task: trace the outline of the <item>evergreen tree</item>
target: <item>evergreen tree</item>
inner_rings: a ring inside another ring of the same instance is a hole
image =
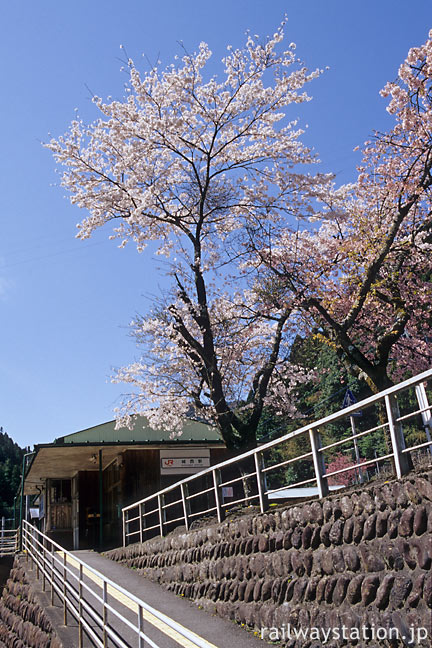
[[[14,498],[18,490],[20,484],[22,465],[24,450],[21,448],[0,428],[0,517],[13,518],[13,510]]]

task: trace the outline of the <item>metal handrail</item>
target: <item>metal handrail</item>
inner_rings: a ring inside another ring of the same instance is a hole
[[[38,579],[42,574],[42,588],[45,592],[47,582],[51,590],[51,606],[56,595],[62,604],[64,625],[68,625],[68,614],[72,615],[78,624],[78,647],[82,648],[84,631],[96,647],[105,648],[108,637],[111,645],[123,648],[130,648],[112,622],[113,617],[136,634],[138,648],[142,648],[147,644],[153,648],[158,648],[157,644],[143,632],[144,613],[148,613],[199,648],[208,648],[208,642],[151,606],[86,563],[31,525],[23,519],[22,526],[23,551],[36,567]],[[121,599],[121,604],[136,613],[136,623],[132,622],[111,604],[116,599]],[[83,580],[86,574],[87,581]]]
[[[123,525],[123,545],[127,544],[129,539],[138,537],[141,542],[145,533],[158,528],[163,536],[165,527],[180,520],[188,530],[190,518],[195,518],[200,512],[190,512],[190,496],[188,489],[190,485],[197,484],[205,477],[212,477],[213,485],[208,489],[208,484],[193,494],[194,498],[209,492],[213,502],[206,505],[200,513],[204,514],[210,510],[216,510],[219,522],[224,519],[225,509],[241,502],[249,502],[259,498],[260,511],[264,512],[268,507],[268,495],[284,488],[291,488],[313,482],[317,484],[319,497],[323,497],[329,492],[328,477],[357,469],[361,470],[365,466],[389,460],[393,460],[396,476],[399,478],[410,470],[411,463],[408,454],[410,450],[427,448],[432,455],[432,408],[427,399],[425,383],[432,378],[432,368],[399,384],[280,437],[179,481],[122,509]],[[324,459],[324,450],[351,442],[356,443],[357,439],[387,428],[391,444],[386,453],[369,461],[359,461],[343,469],[326,474]],[[354,415],[379,403],[383,405],[387,421],[367,430],[359,432],[323,447],[321,443],[320,429],[329,424]],[[271,471],[308,457],[312,457],[315,475],[313,479],[303,480],[278,489],[267,488],[266,478]],[[297,457],[265,467],[265,452],[303,435],[309,435],[310,450],[301,452]],[[426,442],[407,448],[401,422],[415,416],[421,416],[426,435]],[[244,497],[228,503],[223,502],[222,487],[247,479],[255,483],[255,491],[252,495],[246,492]],[[418,406],[414,412],[400,416],[397,398],[398,394],[414,387]],[[240,466],[249,460],[246,471],[239,477],[221,478],[222,470]],[[175,505],[183,504],[183,514],[173,520],[167,519],[167,509]],[[165,497],[170,493],[174,494],[175,502],[165,503]],[[150,525],[145,525],[150,516],[154,516]],[[250,462],[253,458],[255,466],[252,472]],[[152,510],[147,512],[145,506],[150,504]],[[159,522],[154,522],[156,516]]]
[[[17,552],[18,548],[18,529],[14,529],[10,530],[2,529],[0,532],[0,557],[8,555],[12,555]]]

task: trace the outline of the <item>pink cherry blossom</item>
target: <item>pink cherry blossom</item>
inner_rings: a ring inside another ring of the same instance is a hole
[[[196,54],[184,54],[179,64],[142,73],[129,61],[129,93],[124,100],[94,100],[100,118],[88,126],[77,118],[65,135],[48,143],[58,163],[64,167],[63,185],[71,194],[71,202],[86,211],[77,236],[85,239],[101,226],[109,226],[111,237],[118,238],[122,246],[132,241],[141,253],[152,240],[171,265],[172,290],[147,316],[134,320],[132,329],[144,356],[118,372],[116,378],[130,385],[132,391],[119,415],[121,422],[131,422],[130,415],[146,413],[153,425],[179,431],[181,419],[190,412],[216,422],[229,448],[255,445],[255,433],[264,406],[274,398],[278,407],[295,414],[295,404],[287,397],[291,387],[308,376],[287,361],[290,342],[294,335],[290,304],[269,305],[260,297],[260,276],[251,242],[262,228],[279,228],[291,214],[312,215],[311,202],[330,178],[298,172],[298,163],[310,164],[316,157],[301,141],[302,130],[296,123],[299,105],[310,100],[304,87],[321,73],[307,70],[295,57],[293,44],[283,50],[284,24],[265,41],[249,34],[244,49],[228,48],[220,76],[209,76],[206,68],[212,54],[207,44],[201,43]]]

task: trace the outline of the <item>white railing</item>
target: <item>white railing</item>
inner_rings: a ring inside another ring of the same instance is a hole
[[[227,509],[238,504],[258,503],[262,513],[268,508],[269,496],[288,488],[316,485],[320,498],[329,493],[329,478],[356,469],[361,476],[365,469],[391,464],[398,479],[412,468],[410,452],[415,451],[432,453],[432,409],[427,396],[428,385],[432,380],[431,369],[362,401],[251,450],[180,481],[122,509],[123,523],[123,545],[144,540],[155,535],[164,535],[180,524],[188,529],[193,520],[206,515],[216,515],[219,522],[224,519]],[[358,440],[373,434],[374,442],[384,437],[386,452],[371,459],[358,461],[342,469],[326,472],[326,460],[339,446],[344,450],[353,450],[358,458]],[[350,417],[351,425],[344,438],[323,447],[320,433],[326,426]],[[411,422],[418,431],[415,442],[409,447],[401,423]],[[281,471],[296,465],[305,478],[292,484]],[[363,419],[374,424],[365,430],[353,420],[362,412]],[[409,408],[402,402],[404,393],[409,393]]]
[[[104,648],[108,645],[123,648],[130,648],[134,645],[140,648],[147,646],[158,648],[157,644],[144,633],[144,621],[159,627],[166,626],[165,633],[183,638],[191,647],[208,648],[208,643],[173,620],[149,605],[87,564],[52,540],[27,522],[23,520],[22,529],[22,544],[27,558],[36,569],[36,575],[38,579],[42,578],[42,590],[50,589],[52,606],[58,601],[63,608],[63,621],[66,626],[73,617],[78,626],[78,647],[83,648],[83,632],[87,635],[92,645]],[[134,638],[133,643],[124,637],[128,631]],[[124,614],[117,608],[123,608]]]
[[[12,555],[17,552],[18,548],[18,530],[10,530],[0,529],[0,557],[8,555]]]

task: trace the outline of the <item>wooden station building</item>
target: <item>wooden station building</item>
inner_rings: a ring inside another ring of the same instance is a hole
[[[113,547],[121,544],[121,508],[154,493],[191,474],[198,472],[227,458],[227,451],[216,428],[199,421],[185,419],[182,434],[175,438],[170,438],[170,433],[152,429],[145,418],[140,417],[132,431],[127,428],[115,429],[115,420],[56,439],[53,443],[36,445],[24,477],[24,495],[37,496],[33,506],[38,507],[39,529],[67,548],[79,549]]]

